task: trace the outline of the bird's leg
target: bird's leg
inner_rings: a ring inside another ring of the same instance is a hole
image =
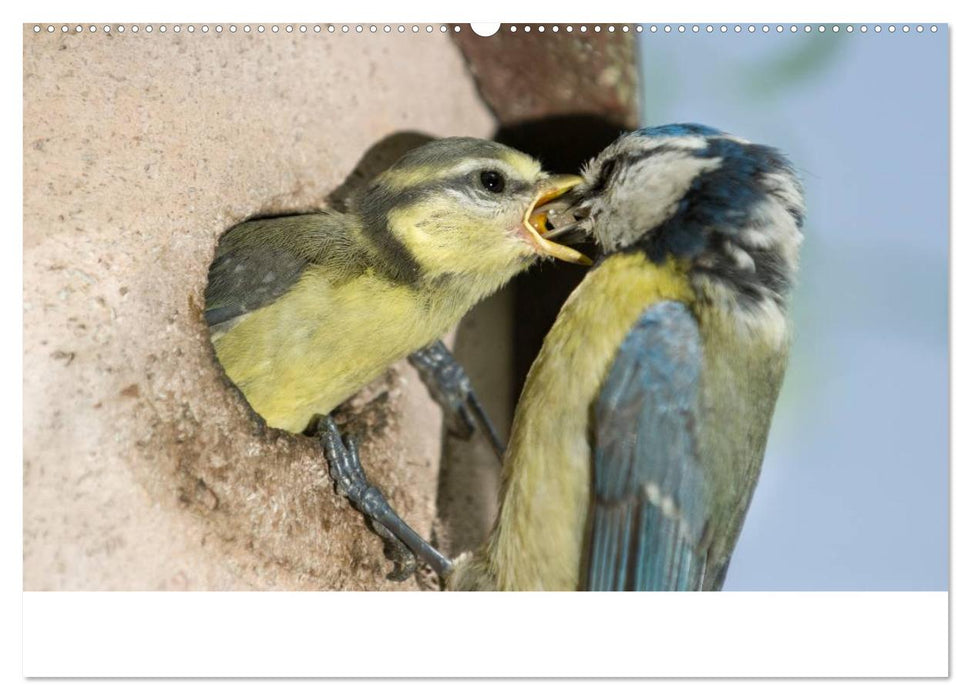
[[[373,529],[385,541],[385,554],[394,562],[394,570],[387,575],[390,580],[403,581],[413,575],[417,567],[416,556],[428,564],[442,577],[451,569],[451,562],[426,541],[397,515],[379,489],[368,482],[360,462],[357,441],[352,437],[342,438],[332,416],[318,417],[316,431],[324,448],[329,465],[329,472],[338,492],[347,497],[355,508],[365,515]]]
[[[441,406],[445,414],[447,426],[450,432],[464,439],[469,439],[477,426],[484,433],[501,464],[503,456],[504,446],[473,389],[469,377],[443,342],[440,340],[409,355],[409,362],[415,367],[433,399]]]

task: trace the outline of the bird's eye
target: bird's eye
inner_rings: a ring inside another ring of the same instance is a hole
[[[505,187],[505,179],[502,174],[496,171],[483,171],[480,175],[480,181],[485,188],[491,192],[496,193],[502,193]]]
[[[613,174],[617,164],[616,160],[610,160],[602,167],[600,175],[600,180],[605,184],[608,182]]]

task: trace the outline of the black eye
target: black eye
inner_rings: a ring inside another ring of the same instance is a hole
[[[616,168],[617,163],[616,160],[610,160],[604,164],[601,170],[599,178],[600,187],[601,189],[607,185]]]
[[[483,186],[488,190],[494,193],[502,193],[505,187],[505,180],[502,174],[496,171],[484,171],[480,173],[480,180]]]
[[[589,189],[588,195],[597,195],[603,193],[607,187],[617,165],[617,159],[615,158],[604,162],[601,167],[596,180]]]

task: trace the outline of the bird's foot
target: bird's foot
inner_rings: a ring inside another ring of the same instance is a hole
[[[441,340],[409,355],[409,362],[415,367],[434,400],[442,407],[449,432],[463,439],[470,439],[477,426],[482,430],[501,463],[504,450],[504,446],[473,389],[468,375]]]
[[[416,555],[428,563],[441,575],[448,571],[451,565],[449,561],[422,538],[396,514],[381,491],[375,486],[369,483],[360,462],[357,440],[350,436],[343,440],[332,416],[319,417],[315,430],[321,441],[329,466],[329,473],[339,494],[346,496],[355,508],[365,516],[370,526],[384,541],[384,553],[395,566],[386,578],[395,581],[404,581],[415,573],[417,566]]]

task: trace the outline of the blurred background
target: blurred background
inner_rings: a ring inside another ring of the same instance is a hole
[[[948,586],[948,201],[948,29],[920,33],[845,33],[778,34],[718,32],[650,34],[647,26],[638,43],[641,78],[641,123],[648,125],[687,121],[704,123],[787,151],[805,179],[808,207],[802,269],[794,303],[796,340],[772,429],[761,479],[727,577],[725,590],[946,590]]]

